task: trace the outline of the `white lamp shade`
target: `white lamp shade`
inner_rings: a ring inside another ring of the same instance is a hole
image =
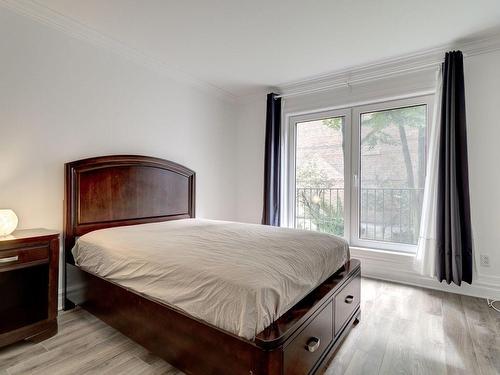
[[[17,227],[18,223],[18,219],[15,213],[10,209],[0,209],[0,236],[6,236],[12,233]]]

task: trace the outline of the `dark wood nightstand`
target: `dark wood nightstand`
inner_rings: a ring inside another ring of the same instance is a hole
[[[14,231],[10,236],[0,237],[0,347],[25,339],[39,342],[57,333],[58,281],[59,251],[59,232],[40,229]]]

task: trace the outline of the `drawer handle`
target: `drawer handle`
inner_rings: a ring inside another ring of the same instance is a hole
[[[347,297],[346,295],[345,302],[345,303],[350,304],[353,302],[354,298],[352,295],[348,295]]]
[[[19,257],[20,256],[11,256],[13,257],[0,258],[0,263],[6,263],[18,261]]]
[[[319,347],[321,342],[319,338],[313,337],[309,339],[306,345],[306,349],[311,353],[316,351]]]

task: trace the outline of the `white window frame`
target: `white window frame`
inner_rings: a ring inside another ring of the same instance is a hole
[[[283,168],[282,181],[286,181],[282,194],[282,214],[281,218],[282,226],[295,228],[296,150],[296,131],[298,123],[325,119],[335,117],[344,117],[345,125],[344,174],[344,212],[345,216],[344,227],[344,238],[349,242],[351,246],[372,249],[411,253],[415,253],[416,249],[415,245],[360,239],[358,222],[359,216],[359,185],[357,180],[360,170],[360,117],[362,113],[386,110],[425,104],[427,109],[427,140],[429,139],[433,110],[433,94],[428,95],[420,95],[402,99],[379,101],[373,101],[368,104],[354,105],[337,109],[321,110],[286,115],[282,136],[282,153],[287,156],[283,159]]]
[[[427,122],[426,127],[427,137],[426,139],[428,143],[433,111],[433,95],[422,96],[359,106],[353,108],[353,125],[351,142],[352,146],[352,169],[351,173],[353,180],[351,195],[352,196],[351,203],[352,205],[350,213],[352,235],[350,241],[351,246],[359,247],[412,253],[416,253],[416,245],[376,240],[361,239],[359,235],[360,201],[361,198],[360,193],[361,185],[359,178],[361,173],[360,156],[361,147],[360,142],[360,130],[361,125],[360,120],[363,113],[375,112],[421,105],[426,105],[426,118]]]
[[[344,222],[344,238],[348,240],[350,237],[349,218],[348,214],[350,211],[350,193],[351,189],[350,182],[350,177],[351,164],[350,166],[351,144],[350,140],[351,136],[351,109],[340,109],[338,110],[332,110],[308,113],[289,117],[288,126],[288,150],[287,187],[286,192],[288,199],[285,222],[285,225],[292,228],[295,227],[295,212],[296,204],[295,200],[296,178],[296,145],[297,123],[320,120],[337,117],[344,117],[345,124],[344,143],[344,213],[346,216]]]

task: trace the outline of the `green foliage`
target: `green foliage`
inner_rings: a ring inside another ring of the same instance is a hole
[[[365,189],[361,194],[361,214],[365,221],[360,225],[361,234],[361,238],[380,240],[385,240],[402,243],[413,244],[417,243],[420,227],[419,223],[423,194],[423,190],[418,190],[396,189],[392,190],[376,189]]]
[[[330,128],[338,130],[342,130],[343,126],[343,118],[341,117],[335,117],[333,118],[323,119],[322,121],[323,125],[324,125]]]
[[[310,160],[304,165],[298,166],[296,174],[296,184],[298,188],[303,187],[327,188],[331,187],[333,182],[331,178],[328,177],[328,173],[324,170],[318,167],[315,161]]]
[[[330,189],[297,189],[297,203],[300,210],[300,216],[305,220],[297,219],[297,227],[304,229],[311,229],[336,235],[343,236],[344,232],[344,212],[342,196],[338,196],[334,193],[331,197],[330,202]],[[341,189],[343,196],[343,189]]]
[[[366,146],[370,149],[372,149],[379,144],[396,145],[401,143],[401,140],[396,140],[384,130],[391,126],[421,128],[425,127],[426,122],[425,119],[426,114],[425,107],[421,106],[415,106],[413,107],[409,107],[377,112],[362,114],[362,125],[363,129],[369,129],[367,134],[363,136],[361,142],[362,146]],[[408,147],[408,145],[402,145],[402,147]]]

